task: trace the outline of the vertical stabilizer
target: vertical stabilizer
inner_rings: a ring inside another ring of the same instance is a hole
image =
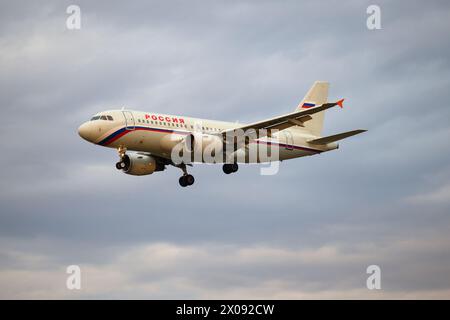
[[[307,93],[303,99],[298,106],[296,110],[300,110],[309,108],[326,103],[328,98],[329,83],[324,81],[316,81]],[[305,122],[305,128],[313,134],[317,136],[321,136],[322,132],[323,125],[324,119],[324,111],[312,115],[312,120]]]

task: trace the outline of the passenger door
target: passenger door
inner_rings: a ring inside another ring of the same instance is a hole
[[[135,128],[135,120],[132,112],[130,111],[122,111],[125,121],[125,126],[126,130],[134,130]]]

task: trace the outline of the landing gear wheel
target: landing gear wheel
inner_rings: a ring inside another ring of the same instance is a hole
[[[186,176],[183,176],[179,178],[179,183],[181,187],[185,187],[188,186],[186,179]]]
[[[235,172],[238,171],[238,164],[234,163],[232,164],[224,164],[223,167],[223,172],[226,174],[230,174]]]
[[[183,176],[179,178],[179,182],[180,186],[185,187],[194,184],[195,180],[193,176],[187,173],[186,164],[182,163],[182,164],[176,166],[179,167],[183,172]]]
[[[193,176],[191,175],[187,175],[183,178],[185,178],[185,180],[189,186],[194,184],[195,180]]]
[[[189,186],[193,184],[194,184],[195,180],[193,176],[188,174],[189,175],[183,175],[183,176],[179,178],[179,182],[180,186],[184,187]]]
[[[126,165],[125,164],[123,161],[120,161],[116,163],[116,167],[119,171],[120,170],[124,169]]]
[[[222,168],[224,173],[227,174],[231,174],[232,172],[232,170],[230,164],[224,164]]]

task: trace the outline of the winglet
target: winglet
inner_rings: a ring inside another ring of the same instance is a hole
[[[336,102],[336,104],[341,108],[343,108],[343,103],[345,99],[342,99]]]

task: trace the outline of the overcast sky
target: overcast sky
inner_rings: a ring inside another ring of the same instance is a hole
[[[24,1],[0,0],[0,96],[1,116],[0,201],[0,298],[249,298],[450,298],[450,42],[450,5],[448,1],[297,1],[77,1],[82,13],[80,30],[66,29],[66,9],[73,1]],[[239,173],[225,176],[219,166],[195,166],[190,172],[197,178],[194,187],[182,188],[178,186],[179,168],[143,177],[128,176],[115,170],[116,151],[87,143],[78,136],[76,128],[96,112],[117,107],[222,120],[249,122],[292,111],[315,80],[330,81],[330,100],[346,97],[345,109],[326,111],[325,135],[360,128],[369,129],[367,133],[343,141],[337,151],[283,162],[277,176],[260,176],[259,166],[240,166]],[[82,269],[82,290],[66,290],[66,266],[76,264]],[[373,264],[381,266],[382,290],[366,289],[366,267]],[[368,30],[366,8],[371,4],[380,5],[382,30]]]

